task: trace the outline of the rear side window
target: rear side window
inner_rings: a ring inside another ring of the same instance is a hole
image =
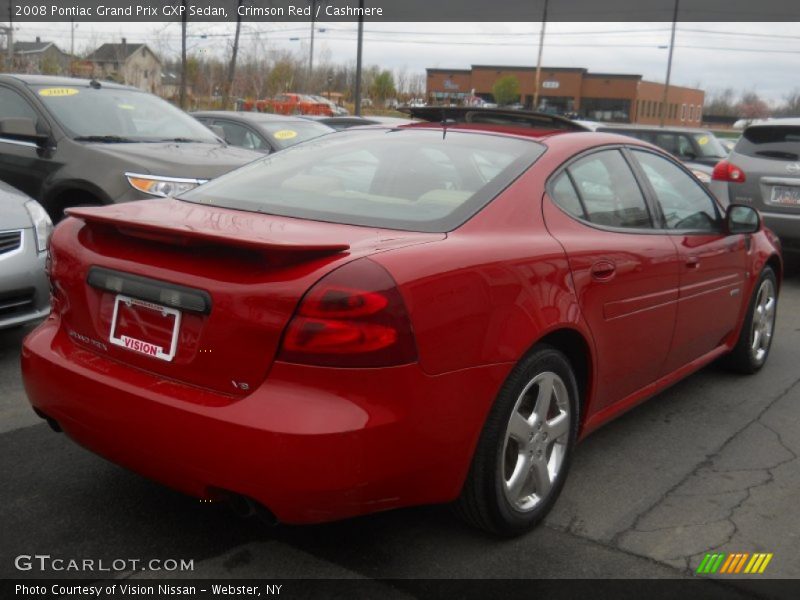
[[[796,161],[800,159],[800,126],[770,125],[753,127],[746,130],[734,148],[735,152],[747,156],[771,159]]]
[[[644,196],[627,162],[619,150],[607,150],[592,154],[573,163],[567,169],[583,208],[587,220],[598,225],[619,228],[652,228],[651,219]],[[562,201],[569,196],[559,194],[554,188],[555,201],[568,212],[575,214]],[[562,190],[567,188],[565,183],[557,181],[562,186]]]
[[[5,118],[30,118],[36,123],[38,119],[38,115],[30,105],[17,93],[9,89],[0,87],[0,117]]]

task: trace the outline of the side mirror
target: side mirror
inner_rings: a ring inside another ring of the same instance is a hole
[[[737,204],[731,204],[726,211],[726,229],[728,234],[744,234],[755,233],[760,229],[761,223],[760,216],[758,212],[750,206]]]
[[[29,118],[24,118],[11,117],[7,118],[0,118],[0,137],[4,137],[12,139],[34,143],[38,145],[44,145],[49,139],[48,135],[38,133],[36,129],[36,125],[33,119]]]

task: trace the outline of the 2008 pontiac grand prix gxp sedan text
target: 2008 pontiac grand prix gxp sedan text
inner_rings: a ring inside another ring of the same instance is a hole
[[[577,440],[617,415],[722,355],[738,370],[753,373],[765,363],[772,338],[782,265],[776,239],[750,207],[732,205],[725,214],[703,186],[676,161],[651,145],[623,136],[571,131],[569,123],[555,118],[530,128],[483,124],[475,122],[350,130],[314,140],[243,167],[175,199],[150,200],[106,207],[72,209],[51,240],[52,316],[25,339],[22,363],[26,391],[37,412],[84,446],[116,462],[187,493],[206,498],[245,497],[287,524],[320,522],[409,505],[455,501],[459,513],[476,526],[504,534],[523,533],[543,517],[560,494]]]

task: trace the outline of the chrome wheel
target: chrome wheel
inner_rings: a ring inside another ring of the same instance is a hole
[[[532,379],[525,387],[517,399],[506,428],[502,457],[503,489],[506,499],[516,509],[524,512],[532,510],[547,497],[562,468],[570,438],[572,416],[567,388],[562,378],[552,372],[542,372]]]
[[[754,308],[750,340],[750,348],[753,360],[760,363],[764,360],[769,349],[773,334],[776,312],[776,306],[777,302],[774,282],[770,279],[764,279],[758,290]]]

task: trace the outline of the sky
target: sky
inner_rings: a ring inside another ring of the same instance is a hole
[[[672,84],[704,88],[707,94],[730,87],[737,92],[754,91],[773,105],[778,104],[791,92],[800,90],[797,73],[800,62],[800,37],[796,23],[684,23],[678,23],[673,63]],[[364,64],[423,73],[426,67],[449,68],[469,68],[471,64],[536,65],[541,23],[365,23]],[[547,24],[543,61],[545,67],[583,67],[596,72],[639,74],[651,81],[665,81],[671,23],[660,22],[628,23],[600,22],[585,23],[553,22]],[[180,55],[180,27],[179,23],[77,22],[75,32],[75,51],[81,51],[125,36],[128,42],[145,42],[169,59]],[[244,23],[241,44],[243,54],[283,48],[307,57],[310,23]],[[356,24],[316,22],[315,61],[350,62],[356,59]],[[224,56],[230,51],[235,23],[188,23],[189,51]],[[70,23],[17,23],[16,40],[42,39],[56,42],[64,51],[70,51]]]

